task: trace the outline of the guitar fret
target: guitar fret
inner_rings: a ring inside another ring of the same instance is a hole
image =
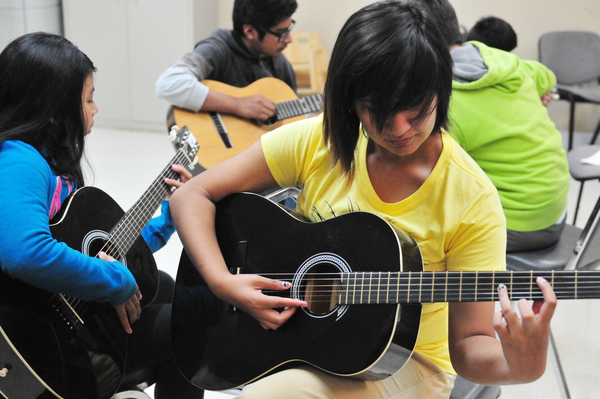
[[[378,272],[379,276],[377,282],[377,296],[375,304],[376,303],[380,303],[380,298],[381,280],[381,272]]]
[[[531,271],[530,274],[530,283],[529,281],[530,289],[530,295],[532,298],[533,294],[533,271]]]
[[[355,304],[356,290],[356,281],[357,279],[355,274],[354,277],[353,289],[352,296],[352,304]]]
[[[514,294],[513,285],[513,279],[514,275],[513,271],[510,271],[510,279],[509,290],[509,294],[510,298],[512,298]]]
[[[447,302],[448,294],[448,279],[449,275],[450,274],[446,273],[446,280],[444,296],[444,302]]]
[[[400,303],[400,299],[401,285],[400,280],[401,274],[399,273],[397,273],[397,277],[396,292],[396,303]]]
[[[478,284],[478,279],[479,275],[477,270],[475,273],[475,287],[474,300],[477,301],[478,295],[477,296],[478,292],[477,290]]]
[[[362,304],[364,303],[363,300],[364,281],[364,277],[365,273],[363,271],[361,274],[360,295],[360,299],[359,303]]]
[[[432,274],[432,282],[431,299],[431,303],[435,302],[434,301],[435,283],[435,274],[436,273]]]
[[[389,300],[389,293],[391,281],[391,273],[392,272],[388,271],[388,281],[386,293],[386,303],[390,303]]]
[[[411,284],[412,272],[408,272],[408,279],[407,296],[407,303],[411,303],[410,302]]]
[[[425,273],[421,273],[420,276],[420,287],[418,291],[418,295],[419,299],[418,302],[421,303],[422,301],[421,297],[423,286],[423,274]]]

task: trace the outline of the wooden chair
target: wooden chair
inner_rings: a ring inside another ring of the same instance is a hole
[[[298,85],[298,95],[302,97],[308,95],[319,94],[323,92],[329,59],[329,53],[324,47],[320,35],[316,32],[292,32],[293,40],[286,48],[283,52],[292,65],[296,74]]]

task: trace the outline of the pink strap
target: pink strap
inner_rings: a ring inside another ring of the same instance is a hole
[[[51,219],[60,211],[62,202],[61,200],[62,188],[62,184],[63,180],[58,176],[56,177],[57,181],[56,187],[51,203],[49,218]],[[65,179],[68,189],[68,194],[72,193],[72,183],[67,179]]]

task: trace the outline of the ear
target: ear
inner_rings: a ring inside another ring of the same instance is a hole
[[[253,40],[258,39],[258,32],[252,25],[246,24],[243,27],[243,31],[245,36],[250,40]]]

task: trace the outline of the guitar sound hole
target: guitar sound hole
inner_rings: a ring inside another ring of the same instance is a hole
[[[97,239],[90,243],[88,255],[92,256],[96,256],[100,251],[104,252],[119,261],[123,261],[122,257],[119,253],[118,249],[111,243],[103,239]]]
[[[308,310],[312,313],[321,315],[329,313],[335,309],[339,296],[339,292],[338,288],[340,284],[340,279],[339,270],[328,264],[323,264],[319,265],[315,265],[305,276],[303,283],[304,300],[308,303]]]

